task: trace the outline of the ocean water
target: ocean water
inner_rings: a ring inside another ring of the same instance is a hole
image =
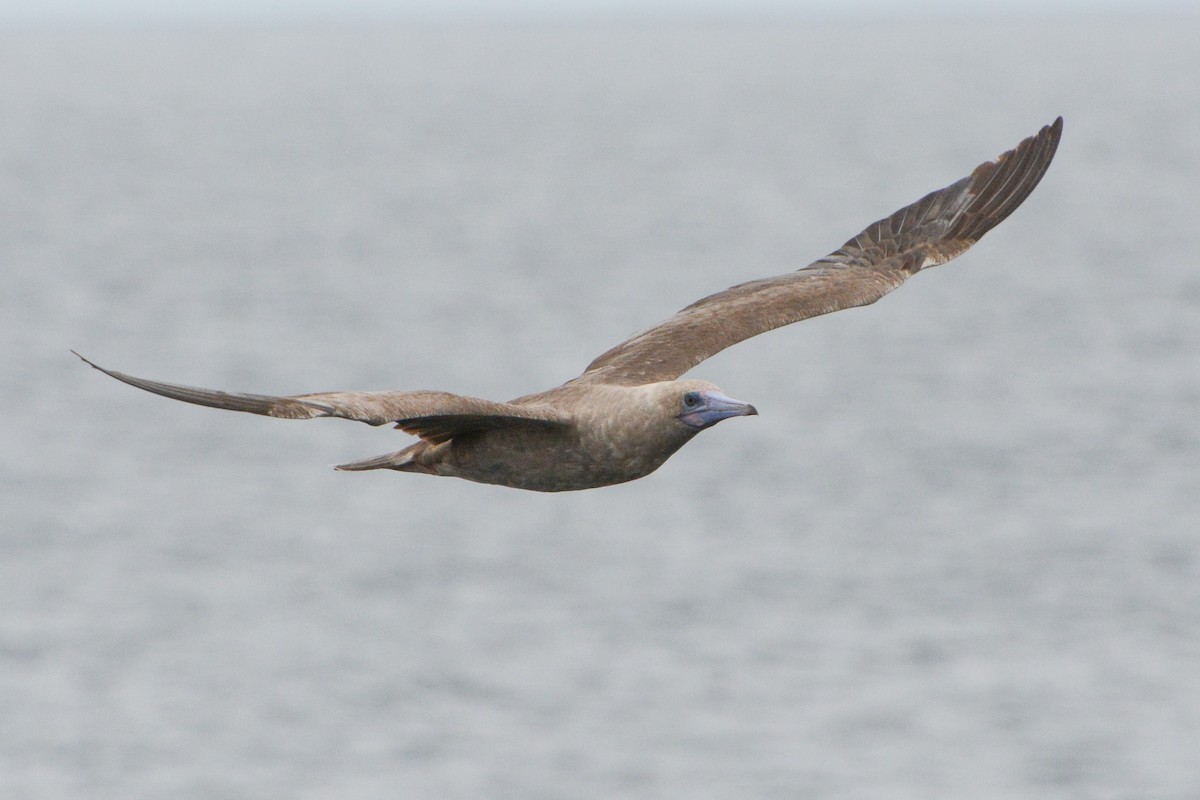
[[[1200,166],[1200,21],[1186,19],[699,27],[646,26],[12,34],[0,38],[0,401],[4,409],[0,464],[0,796],[7,798],[1200,798]],[[739,345],[693,370],[762,412],[709,430],[644,481],[552,496],[406,474],[335,474],[328,465],[401,448],[403,434],[339,421],[286,422],[197,408],[140,393],[86,368],[67,348],[125,372],[194,385],[278,394],[335,389],[436,388],[501,399],[562,383],[611,344],[711,291],[808,264],[875,220],[1007,149],[1061,113],[1067,121],[1057,161],[1027,204],[959,261],[921,275],[875,306],[808,321]]]

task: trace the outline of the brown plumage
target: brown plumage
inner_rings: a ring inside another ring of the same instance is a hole
[[[201,389],[141,379],[87,363],[114,378],[147,391],[190,403],[289,419],[339,417],[375,425],[390,424],[421,439],[399,452],[340,466],[342,470],[388,469],[459,477],[475,481],[543,491],[584,489],[628,481],[648,475],[700,431],[726,418],[757,413],[752,405],[726,397],[712,383],[678,378],[713,354],[755,335],[820,314],[873,303],[920,270],[945,263],[965,251],[1021,204],[1042,178],[1055,153],[1062,132],[1062,117],[991,162],[982,163],[972,174],[872,224],[833,253],[797,271],[738,285],[696,301],[659,325],[636,334],[595,359],[580,376],[555,389],[501,403],[442,392],[334,392],[281,397]]]

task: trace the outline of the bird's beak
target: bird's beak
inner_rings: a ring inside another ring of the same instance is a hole
[[[682,413],[679,417],[684,423],[699,430],[712,426],[724,419],[737,416],[758,415],[756,408],[751,404],[731,398],[717,391],[706,391],[701,393],[702,403],[697,406]]]

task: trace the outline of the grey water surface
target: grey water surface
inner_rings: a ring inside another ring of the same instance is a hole
[[[1193,798],[1200,797],[1200,29],[1197,19],[1066,20],[703,27],[629,26],[7,34],[0,41],[0,525],[0,798]],[[414,475],[333,473],[329,465],[401,448],[404,434],[340,421],[286,422],[193,407],[137,392],[85,367],[68,347],[119,370],[169,381],[251,392],[437,388],[501,400],[563,382],[611,344],[711,291],[808,264],[877,218],[967,173],[1062,113],[1067,121],[1058,160],[1026,205],[962,259],[918,277],[875,306],[809,321],[737,346],[693,370],[762,412],[709,430],[646,480],[586,493],[543,495]]]

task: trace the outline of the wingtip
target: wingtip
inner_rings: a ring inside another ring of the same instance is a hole
[[[108,376],[123,382],[130,383],[129,377],[111,370],[103,367],[92,361],[75,350],[71,349],[70,352],[86,364],[96,370]],[[135,383],[132,385],[138,385]]]
[[[102,372],[108,372],[105,370],[89,359],[73,349],[69,349],[69,352],[74,355],[89,366]]]
[[[1043,141],[1049,141],[1051,154],[1056,150],[1063,131],[1064,119],[1060,114],[1053,122],[1044,126],[1037,135],[1031,138]]]

